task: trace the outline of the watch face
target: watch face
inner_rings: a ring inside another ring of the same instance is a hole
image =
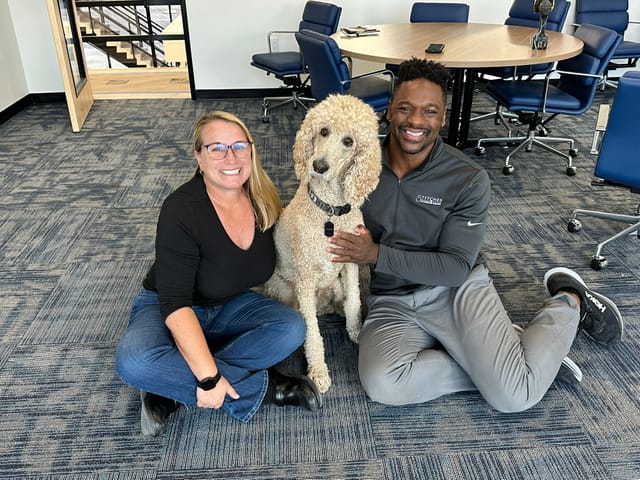
[[[199,383],[200,388],[204,390],[210,390],[216,387],[217,382],[214,378],[209,378]]]
[[[202,389],[206,391],[210,390],[216,387],[217,384],[221,377],[220,372],[218,372],[214,377],[210,377],[203,379],[204,380],[198,382],[198,386]]]

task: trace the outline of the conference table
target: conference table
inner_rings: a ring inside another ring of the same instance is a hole
[[[373,25],[379,32],[374,35],[351,37],[338,32],[332,36],[344,56],[375,62],[397,64],[414,57],[437,61],[454,71],[454,78],[446,140],[449,144],[464,148],[469,145],[469,128],[474,90],[474,83],[477,69],[493,67],[512,67],[553,62],[573,57],[582,52],[583,42],[574,36],[557,32],[546,31],[549,46],[543,50],[531,49],[531,39],[538,29],[528,27],[474,23],[400,23],[392,24]],[[437,54],[426,54],[425,49],[431,43],[445,44],[444,52]]]

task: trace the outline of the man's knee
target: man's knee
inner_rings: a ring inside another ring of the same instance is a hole
[[[381,369],[369,368],[360,368],[359,372],[361,384],[368,397],[373,401],[387,405],[402,405],[407,403],[404,399],[402,393],[402,389],[398,387],[385,371]]]

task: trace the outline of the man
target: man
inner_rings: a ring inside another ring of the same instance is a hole
[[[336,262],[352,262],[371,265],[372,276],[367,315],[359,337],[359,374],[363,387],[372,400],[395,405],[425,402],[443,395],[461,391],[477,390],[493,408],[503,412],[523,411],[536,404],[548,390],[562,365],[574,368],[575,381],[580,381],[580,371],[566,356],[578,331],[584,331],[597,342],[608,345],[620,340],[623,328],[621,315],[612,301],[588,288],[576,273],[564,268],[551,269],[545,276],[545,285],[551,296],[526,329],[514,328],[499,298],[480,253],[486,227],[490,194],[488,174],[460,151],[444,143],[438,133],[445,124],[448,72],[441,64],[413,59],[401,64],[394,93],[387,112],[391,130],[383,144],[383,168],[378,186],[363,207],[365,225],[352,232],[338,232],[329,239],[328,251]]]

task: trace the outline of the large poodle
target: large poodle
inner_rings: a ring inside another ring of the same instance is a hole
[[[296,176],[300,183],[294,197],[284,211],[276,224],[274,234],[277,253],[276,271],[266,285],[267,293],[297,308],[306,321],[307,329],[305,348],[309,376],[316,384],[320,392],[326,392],[331,384],[317,317],[319,312],[326,312],[329,300],[338,301],[346,320],[346,328],[352,341],[357,342],[361,322],[359,268],[356,264],[333,263],[325,250],[328,246],[327,239],[336,230],[352,231],[358,225],[363,223],[360,207],[377,184],[381,168],[381,154],[378,136],[378,119],[371,107],[355,97],[347,95],[331,95],[309,110],[296,136],[293,151]]]

